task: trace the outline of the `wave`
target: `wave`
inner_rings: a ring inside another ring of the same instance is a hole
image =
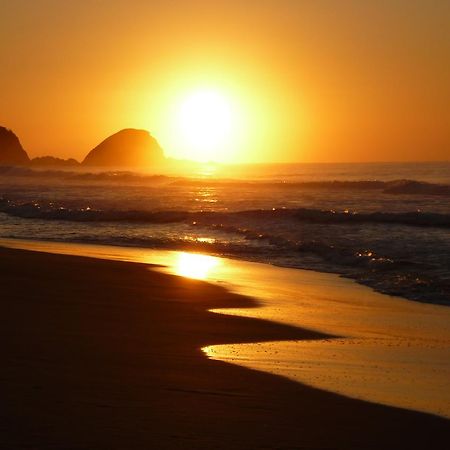
[[[449,250],[448,229],[450,225],[450,214],[423,213],[419,212],[401,213],[382,212],[357,214],[353,212],[312,209],[273,209],[230,212],[148,211],[99,210],[87,208],[69,208],[61,204],[38,202],[21,202],[0,198],[0,229],[2,237],[29,239],[47,239],[139,247],[197,251],[292,267],[339,273],[386,293],[421,301],[450,304]],[[435,227],[425,233],[417,227]],[[362,223],[374,224],[371,226],[357,226]],[[21,222],[14,217],[26,219]]]
[[[126,171],[114,171],[92,172],[51,169],[33,169],[25,167],[9,166],[0,166],[0,176],[14,178],[46,180],[62,180],[69,183],[104,183],[109,184],[113,183],[126,184],[136,184],[160,182],[166,182],[176,180],[177,178],[159,174],[154,174],[150,175],[141,173]]]
[[[113,236],[106,234],[95,234],[94,230],[87,234],[80,234],[55,237],[53,233],[45,238],[48,240],[146,248],[200,252],[272,264],[280,266],[337,273],[390,295],[397,295],[417,301],[428,302],[450,306],[450,281],[447,276],[443,276],[441,268],[415,261],[398,258],[395,254],[387,256],[391,249],[381,246],[377,251],[367,249],[362,242],[355,241],[351,246],[329,242],[324,235],[321,239],[306,239],[300,242],[275,234],[260,234],[255,230],[234,227],[221,227],[220,231],[241,234],[245,239],[236,240],[223,238],[207,239],[180,235],[175,237],[165,236],[127,236],[123,234]],[[32,239],[36,236],[22,235],[21,239]],[[15,234],[2,237],[17,238]]]
[[[423,195],[450,195],[450,185],[411,180],[380,181],[376,180],[342,181],[338,180],[324,181],[287,182],[282,180],[278,181],[253,181],[231,180],[209,180],[187,179],[180,179],[173,182],[171,185],[205,187],[221,187],[256,188],[283,189],[314,190],[351,191],[379,191],[383,193],[390,194]]]
[[[35,169],[19,167],[0,166],[0,174],[1,178],[12,177],[27,179],[33,179],[62,180],[68,183],[75,183],[130,184],[147,184],[162,183],[174,186],[187,187],[246,188],[294,190],[367,191],[377,191],[385,194],[400,195],[445,196],[450,196],[450,184],[442,184],[406,179],[390,181],[370,180],[347,181],[343,180],[315,181],[287,181],[283,179],[267,181],[228,179],[203,179],[184,177],[179,177],[157,174],[148,174],[126,171],[85,172],[49,169]]]
[[[386,186],[384,190],[385,193],[394,194],[424,195],[450,195],[450,185],[444,184],[438,184],[423,182],[412,180],[396,180],[398,181],[386,182]]]
[[[359,224],[364,223],[405,225],[419,227],[431,227],[450,228],[450,214],[415,211],[394,213],[390,212],[359,213],[347,210],[341,211],[302,208],[292,209],[281,208],[227,212],[201,211],[200,212],[167,210],[163,211],[130,210],[79,208],[71,208],[52,203],[26,202],[16,202],[0,197],[0,211],[15,217],[49,220],[63,220],[79,222],[122,222],[160,224],[183,222],[205,224],[225,224],[233,219],[248,219],[264,221],[277,220],[291,220],[299,222],[322,224]]]

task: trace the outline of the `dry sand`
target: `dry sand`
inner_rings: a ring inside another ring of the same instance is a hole
[[[147,265],[6,249],[0,249],[1,315],[1,350],[3,369],[1,373],[0,448],[5,449],[288,449],[419,449],[444,448],[450,441],[450,421],[438,417],[351,399],[316,389],[273,375],[206,358],[200,348],[210,345],[266,341],[322,339],[327,336],[318,332],[256,319],[215,314],[207,310],[232,307],[249,308],[257,305],[253,299],[231,293],[218,286],[148,270]]]

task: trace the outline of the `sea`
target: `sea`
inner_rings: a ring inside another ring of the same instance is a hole
[[[287,267],[335,273],[351,278],[380,292],[422,302],[450,305],[450,162],[431,163],[271,164],[228,166],[204,163],[185,173],[147,173],[118,170],[82,172],[77,170],[40,170],[12,167],[0,167],[0,238],[100,244],[119,246],[190,251]]]

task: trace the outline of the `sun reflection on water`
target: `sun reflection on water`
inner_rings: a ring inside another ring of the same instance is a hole
[[[220,264],[220,258],[201,254],[193,253],[179,252],[176,263],[175,262],[174,272],[178,275],[190,278],[205,280],[209,278],[212,270]]]
[[[198,173],[199,178],[200,177],[207,178],[214,176],[218,170],[217,166],[213,163],[205,163],[200,166]]]

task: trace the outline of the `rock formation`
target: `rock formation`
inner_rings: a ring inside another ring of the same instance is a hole
[[[26,152],[23,148],[17,136],[10,130],[4,127],[0,127],[0,165],[5,165],[17,166],[28,165],[30,160]]]
[[[165,162],[163,151],[156,140],[150,135],[148,131],[133,129],[124,129],[114,134],[106,139],[93,149],[89,153],[83,161],[81,165],[93,167],[115,167],[142,168],[140,169],[152,168],[159,166]]]

